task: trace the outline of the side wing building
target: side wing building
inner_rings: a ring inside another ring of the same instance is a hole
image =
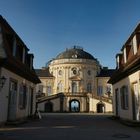
[[[34,114],[35,108],[35,91],[35,85],[40,82],[39,78],[37,76],[33,67],[33,58],[34,58],[33,54],[28,53],[29,49],[27,47],[21,39],[8,23],[1,15],[0,17],[0,123],[2,123],[8,121],[13,121],[25,118],[26,117]]]
[[[138,121],[140,121],[140,24],[138,24],[134,31],[131,34],[127,40],[124,44],[121,50],[121,52],[116,55],[116,62],[117,64],[116,71],[112,76],[109,81],[109,83],[113,84],[113,104],[115,116],[117,116],[121,118],[126,119]]]

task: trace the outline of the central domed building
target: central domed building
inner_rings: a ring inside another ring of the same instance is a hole
[[[63,52],[57,55],[53,60],[49,61],[48,65],[47,66],[42,68],[43,69],[36,69],[36,72],[40,79],[42,83],[38,85],[36,90],[38,95],[37,97],[38,101],[38,106],[40,111],[49,112],[97,112],[101,113],[106,112],[112,112],[112,101],[111,96],[112,86],[109,84],[107,82],[110,77],[114,71],[115,70],[104,68],[102,68],[102,67],[97,59],[95,58],[89,53],[85,51],[80,47],[74,46],[73,48],[67,49]]]

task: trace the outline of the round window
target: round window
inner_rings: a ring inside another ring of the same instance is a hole
[[[62,70],[59,70],[58,74],[59,72],[59,75],[62,75]]]
[[[73,71],[74,76],[75,75],[77,74],[77,70],[75,68]]]

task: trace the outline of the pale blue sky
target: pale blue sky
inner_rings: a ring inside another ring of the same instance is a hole
[[[120,52],[121,47],[139,22],[140,20],[140,0],[0,0],[0,13],[9,23],[29,48],[31,53],[34,53],[35,58],[34,61],[34,68],[40,68],[44,66],[46,62],[55,57],[61,52],[70,47],[77,45],[83,47],[85,51],[89,52],[96,58],[100,61],[101,65],[106,66],[110,68],[115,68],[115,57],[116,53]]]

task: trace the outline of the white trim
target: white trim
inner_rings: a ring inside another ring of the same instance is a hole
[[[137,52],[137,45],[136,34],[133,38],[132,43],[133,41],[133,48],[134,56]]]
[[[123,53],[124,59],[124,63],[128,62],[127,61],[126,52],[126,48],[124,48]]]

